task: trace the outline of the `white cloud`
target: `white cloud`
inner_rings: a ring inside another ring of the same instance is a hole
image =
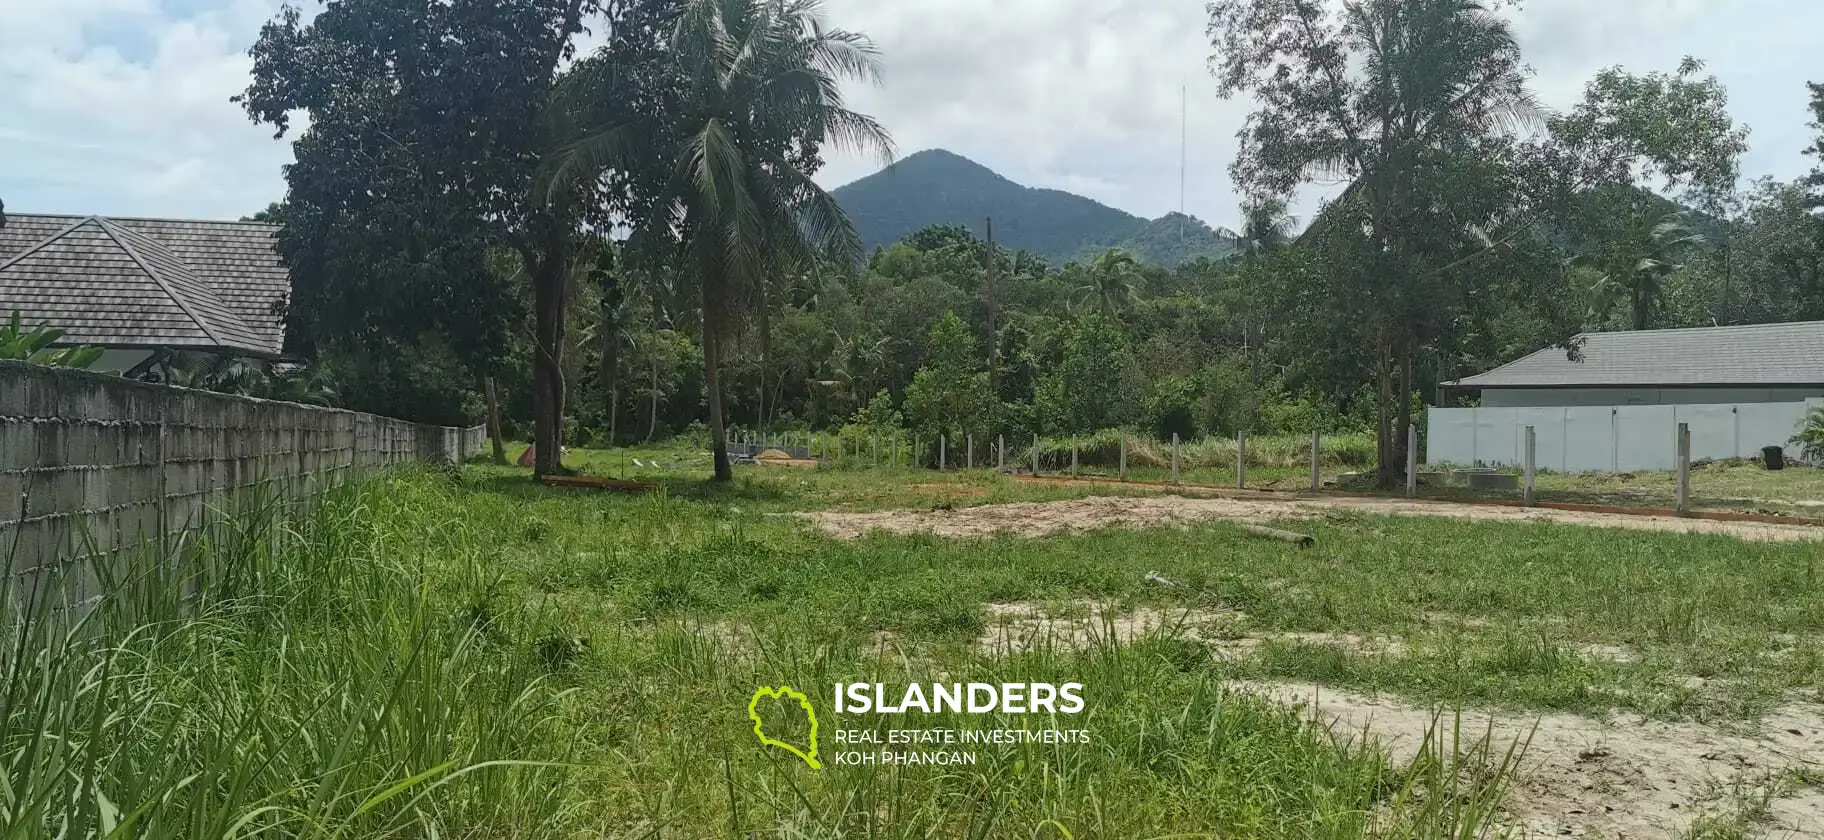
[[[0,32],[7,33],[0,71],[0,196],[16,211],[219,217],[231,218],[256,212],[283,193],[280,166],[291,159],[288,146],[270,139],[271,130],[252,125],[229,98],[246,86],[250,64],[245,54],[261,23],[278,9],[278,0],[235,0],[179,19],[152,0],[75,0],[56,4],[29,0],[0,0]]]
[[[871,34],[883,50],[885,85],[852,91],[852,105],[885,121],[903,154],[931,147],[951,148],[1024,183],[1070,190],[1149,217],[1178,209],[1181,91],[1188,94],[1187,209],[1215,224],[1236,224],[1236,201],[1226,172],[1248,103],[1220,100],[1207,70],[1206,12],[1199,0],[924,0],[826,0],[832,23]],[[281,0],[0,0],[0,195],[17,211],[232,217],[253,212],[281,196],[289,149],[227,100],[247,84],[247,49]],[[1673,68],[1686,53],[1703,57],[1730,88],[1735,116],[1755,128],[1744,174],[1792,177],[1812,165],[1799,152],[1809,139],[1804,81],[1817,76],[1812,35],[1824,24],[1824,6],[1809,0],[1527,0],[1514,26],[1538,72],[1534,88],[1549,105],[1568,107],[1594,71],[1616,63],[1637,71]],[[872,172],[875,161],[836,154],[819,180],[832,186]]]

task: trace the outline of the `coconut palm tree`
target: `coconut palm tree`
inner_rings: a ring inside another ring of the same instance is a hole
[[[1602,273],[1590,283],[1589,293],[1593,302],[1591,309],[1593,319],[1605,319],[1616,303],[1625,298],[1629,305],[1629,326],[1636,331],[1651,328],[1654,311],[1664,293],[1665,281],[1684,266],[1682,260],[1691,249],[1704,247],[1708,240],[1703,234],[1689,225],[1689,213],[1680,210],[1669,212],[1658,218],[1646,236],[1638,240],[1638,256],[1623,274]]]
[[[671,172],[653,218],[635,220],[635,239],[662,240],[674,247],[697,283],[701,299],[706,390],[717,481],[733,479],[727,452],[720,371],[722,345],[751,315],[766,275],[825,256],[855,262],[862,254],[862,242],[836,201],[810,178],[808,163],[823,143],[892,158],[891,137],[874,119],[846,108],[838,85],[845,80],[877,81],[877,51],[865,35],[824,27],[819,0],[687,0],[671,25],[664,61],[677,93],[665,120]],[[550,157],[547,180],[554,184],[592,180],[626,162],[642,160],[639,138],[651,136],[652,115],[641,114],[627,121],[592,127]],[[557,102],[620,97],[613,74],[583,74]]]
[[[1078,288],[1085,301],[1094,299],[1103,315],[1115,320],[1133,304],[1136,294],[1135,288],[1140,278],[1139,262],[1130,251],[1120,248],[1111,248],[1098,255],[1089,266],[1087,281]]]

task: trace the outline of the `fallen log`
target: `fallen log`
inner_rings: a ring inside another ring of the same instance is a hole
[[[1285,531],[1252,524],[1243,523],[1239,526],[1243,531],[1251,535],[1295,544],[1301,547],[1308,547],[1314,544],[1315,538],[1308,535]]]
[[[592,476],[580,476],[547,475],[539,478],[540,482],[548,486],[594,489],[641,493],[653,490],[650,485],[640,482]]]

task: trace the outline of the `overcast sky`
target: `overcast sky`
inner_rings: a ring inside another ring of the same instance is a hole
[[[1215,224],[1234,226],[1238,212],[1226,171],[1248,103],[1220,101],[1208,72],[1203,3],[1190,0],[825,0],[832,24],[869,33],[883,50],[884,85],[852,92],[852,105],[877,117],[894,133],[901,154],[939,146],[966,155],[1021,183],[1071,190],[1149,218],[1179,208],[1181,91],[1188,91],[1187,210]],[[10,211],[232,218],[256,211],[284,194],[280,166],[290,159],[288,145],[250,122],[227,98],[244,88],[249,64],[244,53],[279,0],[0,0],[0,195]],[[1616,63],[1635,71],[1671,70],[1686,53],[1704,59],[1729,88],[1733,116],[1753,129],[1744,175],[1791,178],[1809,169],[1806,80],[1824,80],[1815,34],[1824,30],[1824,4],[1813,0],[1528,0],[1515,25],[1537,74],[1533,88],[1549,106],[1569,107],[1593,72]],[[834,187],[873,171],[875,162],[836,157],[818,180]]]

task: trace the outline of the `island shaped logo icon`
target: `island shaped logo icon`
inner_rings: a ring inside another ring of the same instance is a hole
[[[753,730],[763,745],[783,749],[801,758],[813,769],[821,769],[822,765],[817,758],[817,746],[818,724],[814,708],[806,695],[782,684],[776,688],[769,686],[762,686],[755,691],[748,704],[748,715],[753,723]],[[789,742],[769,737],[760,714],[759,705],[763,699],[796,701],[808,717],[809,725],[807,740],[809,744],[804,748]]]

